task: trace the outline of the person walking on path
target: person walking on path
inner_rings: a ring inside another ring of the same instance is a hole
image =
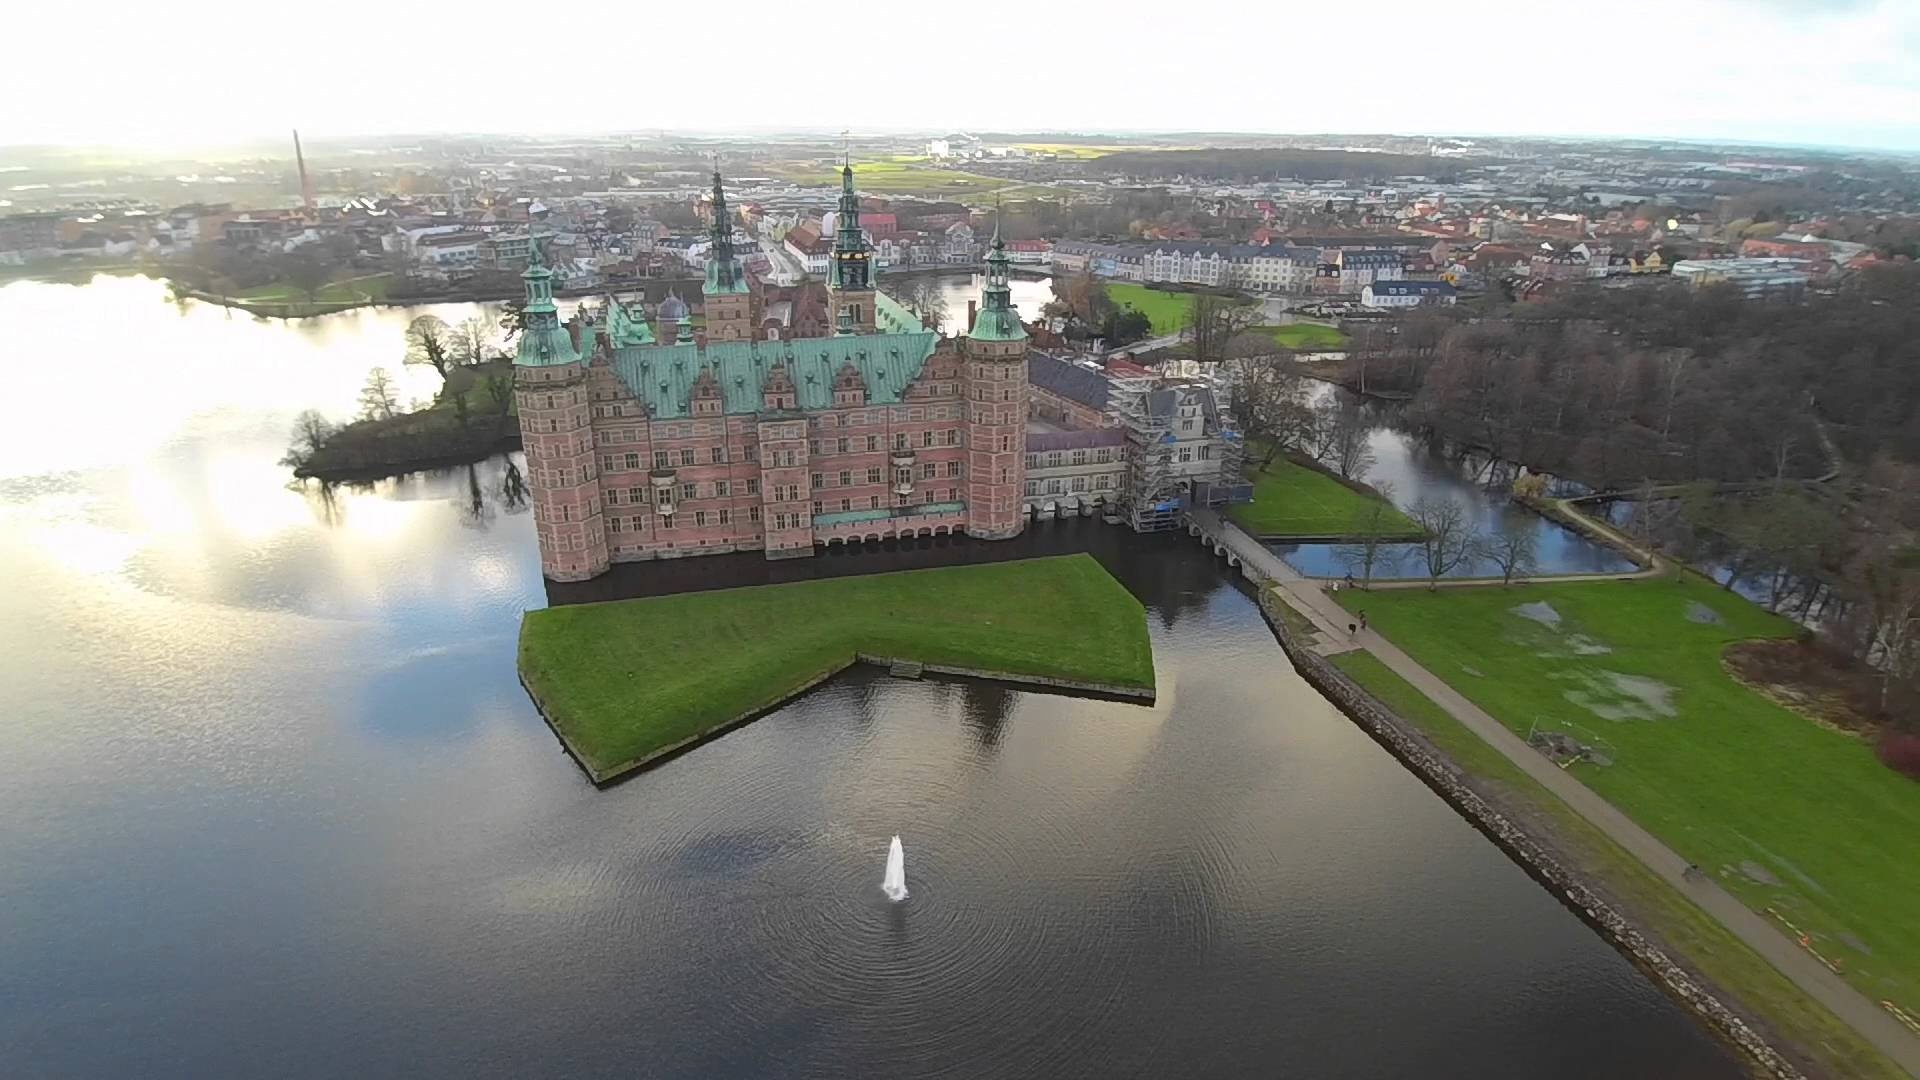
[[[1357,631],[1356,624],[1350,622],[1348,625],[1349,636],[1350,638],[1354,637]]]
[[[1368,620],[1365,611],[1358,612],[1358,629],[1363,632],[1368,629]]]

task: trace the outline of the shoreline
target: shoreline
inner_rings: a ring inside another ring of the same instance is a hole
[[[547,705],[521,671],[515,674],[533,704],[566,753],[597,788],[604,789],[774,712],[848,669],[863,664],[884,668],[910,664],[925,673],[995,682],[1026,691],[1060,693],[1151,705],[1157,700],[1156,688],[1098,683],[928,663],[912,659],[856,652],[849,660],[810,677],[766,703],[635,758],[603,769],[595,769],[553,718]]]

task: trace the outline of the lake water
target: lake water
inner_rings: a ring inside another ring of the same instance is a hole
[[[1375,486],[1390,485],[1391,500],[1403,510],[1424,497],[1441,498],[1461,506],[1468,529],[1475,537],[1490,537],[1525,530],[1533,532],[1539,574],[1613,573],[1634,570],[1634,564],[1618,552],[1539,515],[1513,505],[1502,492],[1489,491],[1472,473],[1484,460],[1465,462],[1438,446],[1390,424],[1392,406],[1368,406],[1380,420],[1368,437],[1376,461],[1362,479]],[[1308,576],[1338,578],[1353,570],[1339,555],[1336,544],[1269,544],[1290,565]],[[1382,561],[1375,566],[1373,576],[1380,579],[1414,579],[1427,577],[1418,544],[1394,544],[1381,546]],[[1469,557],[1444,577],[1500,576],[1498,565],[1489,558]],[[1352,396],[1343,389],[1324,384],[1315,388],[1315,400],[1328,395]]]
[[[84,287],[15,284],[0,290],[0,338],[17,408],[0,435],[0,560],[11,570],[0,623],[0,1073],[10,1076],[1110,1076],[1737,1077],[1735,1062],[1622,959],[1291,672],[1250,600],[1197,545],[1079,522],[1050,523],[1022,542],[843,554],[780,573],[829,572],[1054,550],[1092,549],[1148,605],[1161,697],[1153,707],[851,673],[748,726],[606,791],[589,785],[529,705],[512,667],[519,613],[549,602],[526,509],[504,496],[511,459],[321,496],[289,485],[276,461],[300,407],[347,411],[368,366],[395,358],[408,311],[367,311],[288,325],[168,303],[158,282],[106,278]],[[596,589],[642,591],[752,579],[768,565],[749,556],[634,568]],[[903,835],[911,899],[889,906],[878,894],[888,836]]]

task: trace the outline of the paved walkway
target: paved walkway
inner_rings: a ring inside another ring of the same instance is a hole
[[[1347,628],[1353,617],[1313,580],[1303,576],[1248,534],[1206,510],[1193,510],[1190,517],[1209,535],[1227,545],[1240,560],[1281,588],[1297,609],[1309,614],[1322,633],[1321,652],[1329,654],[1365,648],[1666,881],[1707,912],[1815,1000],[1819,1001],[1912,1075],[1920,1078],[1920,1041],[1880,1005],[1852,987],[1770,923],[1708,878],[1685,876],[1686,860],[1580,781],[1526,744],[1520,737],[1373,630],[1349,636]]]

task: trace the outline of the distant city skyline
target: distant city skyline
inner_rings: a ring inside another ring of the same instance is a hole
[[[186,37],[164,46],[146,19],[88,20],[82,56],[65,10],[38,5],[14,16],[15,40],[47,45],[21,49],[0,71],[0,95],[15,105],[0,120],[0,143],[155,147],[232,143],[301,129],[311,138],[440,132],[902,130],[1453,134],[1492,137],[1653,138],[1920,151],[1920,0],[1628,0],[1605,7],[1467,0],[1443,8],[1386,0],[1357,15],[1308,16],[1206,0],[1170,7],[1128,2],[1089,12],[1057,3],[1026,4],[998,23],[963,22],[952,8],[915,5],[814,6],[798,21],[792,8],[762,0],[741,0],[709,27],[700,8],[673,13],[593,0],[555,9],[490,6],[416,15],[393,35],[393,8],[355,0],[329,5],[323,15],[212,0],[183,5],[166,24]]]

